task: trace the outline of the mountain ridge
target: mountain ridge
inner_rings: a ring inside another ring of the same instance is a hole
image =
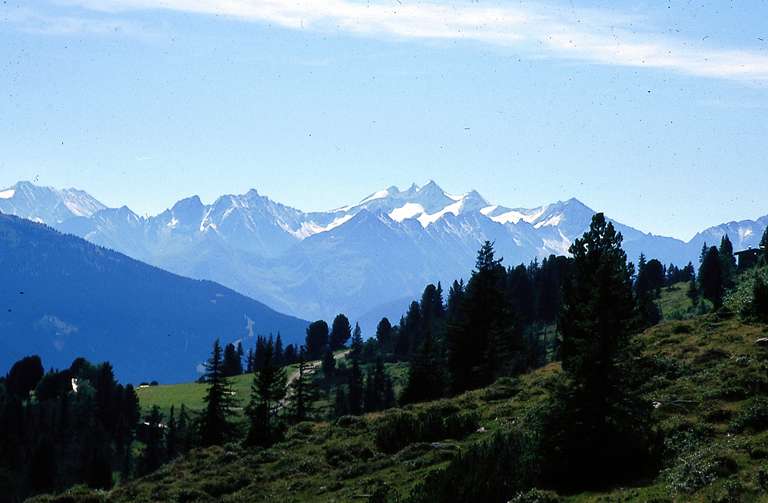
[[[0,193],[12,196],[0,199],[0,212],[41,220],[60,230],[185,276],[216,281],[282,311],[304,318],[329,318],[340,312],[369,318],[379,304],[383,306],[403,297],[418,295],[425,282],[449,281],[462,277],[474,262],[474,253],[484,239],[493,240],[508,265],[543,258],[551,254],[566,254],[572,241],[586,230],[595,211],[575,197],[533,208],[504,206],[487,201],[475,189],[458,195],[446,192],[432,179],[422,187],[414,183],[404,191],[393,185],[372,193],[355,203],[327,211],[306,212],[280,203],[252,189],[243,194],[223,194],[207,205],[196,195],[183,198],[155,216],[140,217],[125,206],[119,209],[97,207],[95,197],[86,211],[70,212],[68,219],[62,209],[65,193],[52,188],[39,188],[47,197],[25,197],[24,203],[14,203],[16,185]],[[768,217],[717,225],[701,231],[688,242],[644,232],[612,220],[625,239],[623,244],[631,260],[636,260],[640,253],[682,266],[697,259],[704,240],[714,245],[727,232],[738,249],[756,245],[768,221]],[[389,277],[389,285],[374,276]],[[25,185],[25,194],[37,186]],[[39,215],[49,215],[50,223]]]

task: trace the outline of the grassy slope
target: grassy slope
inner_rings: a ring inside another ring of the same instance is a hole
[[[174,501],[227,502],[263,501],[298,502],[364,501],[377,485],[385,484],[403,496],[430,471],[446,464],[458,449],[487,437],[489,432],[519,419],[526,409],[547,398],[547,383],[561,370],[555,363],[514,380],[504,379],[490,387],[441,402],[478,412],[484,433],[476,432],[463,439],[430,444],[412,444],[396,454],[385,454],[375,447],[375,425],[381,413],[354,420],[331,423],[305,423],[292,428],[284,442],[266,450],[246,450],[235,444],[196,451],[151,475],[115,489],[109,495],[109,501],[126,502]],[[768,336],[768,326],[744,323],[736,317],[722,319],[713,314],[682,321],[666,321],[640,335],[645,354],[669,363],[673,370],[660,372],[646,384],[647,398],[660,403],[655,413],[670,447],[665,463],[670,472],[662,472],[655,480],[642,482],[636,487],[618,488],[602,493],[586,493],[564,497],[564,501],[729,501],[724,496],[737,487],[742,501],[765,501],[758,483],[758,471],[768,464],[768,432],[729,433],[729,428],[756,390],[767,393],[766,366],[768,351],[754,344],[757,338]],[[676,492],[671,488],[684,463],[679,456],[711,451],[727,461],[728,470],[718,472],[716,479],[691,492]],[[410,408],[423,409],[434,404],[423,404]]]

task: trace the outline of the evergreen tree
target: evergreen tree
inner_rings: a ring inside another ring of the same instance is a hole
[[[246,373],[252,373],[254,370],[254,352],[252,348],[249,348],[246,359]]]
[[[139,470],[140,474],[145,475],[153,472],[161,466],[165,459],[166,449],[162,422],[163,416],[158,406],[154,405],[145,417],[145,421],[144,428],[145,432],[144,439],[145,446],[140,458],[139,465]]]
[[[329,345],[329,335],[328,326],[326,322],[321,319],[310,324],[306,332],[305,346],[307,353],[309,359],[319,359]]]
[[[700,293],[698,286],[695,279],[690,280],[688,285],[687,296],[690,298],[694,305],[698,304]]]
[[[317,399],[317,389],[312,381],[310,371],[311,367],[306,360],[306,353],[303,347],[299,350],[298,376],[290,385],[291,390],[290,397],[292,405],[292,416],[295,422],[305,421],[311,416],[313,404]]]
[[[47,437],[39,440],[32,453],[28,468],[27,483],[32,493],[37,493],[50,491],[54,489],[56,482],[56,463],[55,446]],[[4,497],[9,497],[7,493]],[[9,499],[6,501],[13,501]]]
[[[354,331],[352,337],[350,356],[353,359],[361,360],[363,355],[363,348],[364,344],[360,327],[358,323],[356,323]]]
[[[225,377],[233,377],[242,374],[242,361],[239,353],[234,344],[229,343],[225,346],[223,360],[223,373]]]
[[[621,247],[622,237],[599,212],[593,218],[588,232],[568,249],[574,258],[574,274],[564,291],[564,304],[558,327],[562,337],[561,350],[563,368],[572,385],[557,391],[555,403],[562,404],[563,409],[551,418],[542,435],[552,452],[552,464],[548,468],[552,483],[568,486],[582,486],[594,481],[612,478],[638,469],[648,458],[650,405],[640,398],[637,388],[630,385],[633,363],[627,350],[632,328],[635,324],[636,315],[632,281],[632,270]]]
[[[296,353],[296,349],[293,344],[289,344],[285,349],[283,356],[283,365],[289,365],[295,363],[297,358]]]
[[[445,378],[442,371],[443,365],[436,352],[431,334],[427,334],[420,349],[410,363],[407,383],[401,398],[401,403],[411,403],[424,401],[435,400],[443,396]]]
[[[267,447],[279,439],[281,429],[277,419],[277,412],[281,401],[286,397],[286,379],[285,370],[276,366],[274,362],[274,344],[270,341],[265,345],[264,358],[264,364],[254,375],[251,391],[251,398],[246,410],[250,420],[250,424],[246,444]]]
[[[350,323],[347,317],[343,314],[338,314],[333,321],[330,336],[330,342],[331,350],[334,351],[341,349],[345,347],[352,334],[352,331]]]
[[[182,402],[180,409],[177,425],[177,449],[180,453],[184,453],[188,451],[193,443],[191,436],[192,433],[190,425],[191,425],[189,415],[184,404]]]
[[[721,268],[724,288],[731,288],[734,283],[734,279],[736,271],[736,260],[733,251],[733,246],[727,234],[721,239],[720,249],[718,250],[721,262]]]
[[[274,355],[273,360],[274,358],[275,365],[280,366],[284,365],[284,349],[283,342],[279,331],[275,340],[274,349]]]
[[[345,391],[343,386],[339,385],[336,388],[334,403],[334,407],[333,416],[336,418],[349,414],[349,405]]]
[[[263,336],[257,336],[257,338],[252,367],[252,371],[255,372],[263,367],[265,356],[265,351],[267,343],[267,339]]]
[[[758,319],[764,322],[768,322],[768,287],[761,274],[757,274],[753,286],[752,311],[753,315]]]
[[[366,412],[370,412],[378,410],[379,406],[379,399],[375,385],[374,368],[369,368],[365,376],[364,385],[363,410]]]
[[[175,415],[175,409],[172,404],[169,414],[169,417],[167,425],[166,438],[166,448],[165,459],[170,460],[174,459],[179,453],[179,437],[178,424]]]
[[[393,333],[391,322],[385,317],[378,322],[376,330],[376,337],[381,353],[390,353],[393,349]]]
[[[645,256],[641,253],[638,262],[638,272],[634,287],[638,310],[643,327],[648,327],[657,324],[661,318],[661,313],[659,308],[654,301],[663,282],[663,269],[660,263],[655,259],[650,262],[646,262]],[[662,277],[658,277],[660,273]]]
[[[721,307],[725,288],[724,278],[722,269],[723,263],[717,248],[713,246],[708,250],[700,267],[698,276],[701,293],[704,298],[712,302],[716,309]]]
[[[200,440],[203,446],[220,445],[226,441],[233,429],[231,419],[234,414],[233,409],[236,402],[229,380],[224,373],[222,351],[218,338],[215,340],[211,356],[206,363],[206,371],[203,377],[204,382],[208,385],[205,398],[205,408],[200,419]]]
[[[349,375],[348,386],[349,391],[348,395],[349,413],[353,415],[360,415],[363,411],[363,375],[359,363],[357,359],[353,359]]]
[[[505,298],[506,272],[499,259],[496,260],[492,243],[486,241],[478,253],[476,265],[456,313],[449,321],[446,334],[447,354],[447,366],[450,377],[451,390],[456,393],[490,384],[494,379],[503,374],[517,371],[523,360],[523,344],[521,330],[515,330],[515,322],[511,307]]]
[[[768,251],[768,228],[767,226],[762,236],[761,240],[759,244],[759,247],[765,251]]]
[[[326,381],[330,381],[334,377],[336,369],[336,361],[333,354],[330,350],[327,350],[324,355],[321,363],[322,367],[323,374]]]

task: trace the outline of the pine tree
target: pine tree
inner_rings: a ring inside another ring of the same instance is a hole
[[[329,381],[334,377],[336,369],[336,361],[333,354],[330,350],[327,350],[324,355],[321,364],[324,377],[327,383]]]
[[[274,349],[274,356],[273,358],[276,366],[281,366],[285,364],[284,359],[284,349],[283,342],[279,331],[275,340]]]
[[[350,348],[350,357],[354,359],[361,360],[363,355],[363,348],[364,344],[360,327],[357,322],[352,336],[352,340]]]
[[[363,378],[361,369],[357,359],[353,359],[349,375],[348,386],[349,391],[348,393],[349,413],[353,415],[360,415],[363,411]]]
[[[443,396],[445,378],[442,371],[443,366],[436,352],[431,334],[428,333],[419,350],[410,363],[407,383],[401,398],[401,403],[412,403],[424,401],[435,400]]]
[[[166,432],[166,448],[165,459],[170,460],[174,459],[179,453],[179,437],[178,424],[175,415],[175,409],[172,404],[169,415]]]
[[[708,250],[700,267],[698,276],[701,293],[703,297],[713,303],[715,309],[719,308],[722,304],[725,287],[724,275],[722,270],[723,264],[720,254],[717,248],[713,246]]]
[[[392,326],[389,320],[385,317],[378,322],[375,336],[379,346],[380,351],[383,353],[389,353],[394,349],[392,344],[393,340]]]
[[[336,387],[333,415],[336,418],[349,414],[349,405],[347,397],[343,386],[340,385]]]
[[[333,319],[332,328],[330,334],[330,346],[332,351],[336,351],[345,347],[352,334],[352,331],[350,323],[347,317],[343,314],[339,314]]]
[[[220,445],[224,443],[233,431],[231,420],[234,414],[233,409],[236,403],[233,390],[228,379],[224,374],[222,351],[218,338],[215,340],[211,356],[206,364],[206,371],[203,377],[208,386],[204,400],[206,405],[200,420],[200,440],[203,446]]]
[[[141,455],[139,462],[139,472],[143,475],[151,473],[158,469],[164,461],[166,449],[162,422],[163,416],[158,406],[153,406],[148,414],[145,418],[145,447]]]
[[[311,366],[307,363],[305,350],[302,346],[299,351],[298,376],[291,384],[290,398],[292,406],[292,416],[294,421],[299,422],[307,420],[311,416],[313,404],[317,399],[317,390],[312,380],[310,372]]]
[[[369,368],[365,377],[363,407],[364,412],[372,412],[380,409],[380,400],[376,388],[374,372],[374,368]]]
[[[252,348],[249,348],[246,359],[246,373],[252,373],[254,370],[254,352]]]
[[[720,249],[718,250],[721,262],[721,267],[723,282],[725,288],[731,288],[734,283],[734,278],[736,271],[736,260],[733,251],[733,246],[727,234],[721,239]]]
[[[310,324],[306,331],[305,346],[309,359],[319,359],[321,356],[329,346],[329,332],[327,323],[321,319]]]
[[[768,322],[768,286],[762,276],[759,272],[756,276],[753,286],[752,313],[756,318],[764,322]]]
[[[230,343],[225,346],[223,360],[223,372],[225,377],[233,377],[242,374],[242,361],[239,352],[233,344]]]
[[[279,438],[281,430],[277,420],[277,411],[286,394],[286,379],[285,370],[274,365],[274,345],[270,340],[266,345],[264,351],[264,362],[261,368],[255,373],[251,387],[251,397],[246,412],[251,419],[246,444],[267,447],[273,444]]]
[[[574,276],[564,289],[564,304],[558,326],[561,336],[562,367],[573,385],[558,392],[555,403],[563,403],[564,411],[553,417],[542,435],[553,451],[551,474],[560,485],[581,485],[601,477],[608,478],[637,469],[647,460],[648,450],[650,407],[631,383],[634,364],[628,352],[631,331],[636,319],[632,280],[632,270],[621,247],[622,237],[599,212],[593,218],[588,232],[568,249],[574,258]]]

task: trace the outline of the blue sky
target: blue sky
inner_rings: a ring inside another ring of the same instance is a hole
[[[209,201],[223,193],[241,193],[252,187],[279,201],[307,210],[326,209],[353,202],[382,187],[434,179],[448,191],[459,193],[475,188],[493,203],[527,207],[572,197],[642,230],[684,238],[711,224],[768,214],[768,25],[768,2],[683,1],[419,2],[410,1],[302,0],[4,0],[0,12],[0,187],[28,178],[45,185],[82,187],[112,206],[126,204],[139,213],[157,213],[181,197],[196,194]]]

